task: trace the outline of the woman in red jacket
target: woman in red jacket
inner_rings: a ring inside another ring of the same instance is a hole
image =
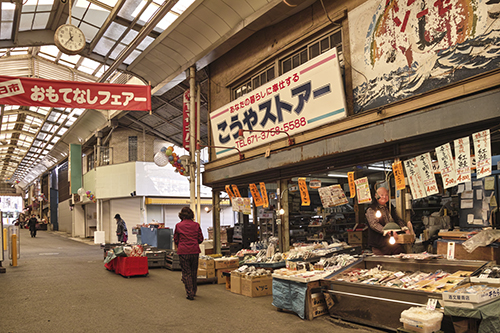
[[[203,235],[199,224],[193,221],[194,215],[193,211],[188,207],[183,207],[178,215],[181,220],[182,221],[176,224],[174,235],[174,241],[176,246],[182,272],[182,280],[185,285],[187,295],[186,298],[193,301],[196,295],[197,287],[197,278],[198,260],[200,251],[199,244],[203,242]]]

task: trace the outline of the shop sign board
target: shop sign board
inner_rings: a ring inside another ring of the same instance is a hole
[[[471,166],[470,145],[470,141],[468,136],[458,139],[454,140],[455,157],[456,171],[456,175],[457,183],[467,182],[471,182]]]
[[[190,149],[190,102],[191,94],[188,88],[183,95],[183,148],[189,151]],[[197,119],[198,111],[197,113],[198,103],[195,101],[194,132],[197,133]]]
[[[304,206],[309,206],[310,204],[310,199],[308,190],[306,182],[306,178],[298,178],[298,184],[301,196],[301,205]]]
[[[344,91],[337,53],[335,48],[315,58],[244,95],[232,102],[212,112],[210,117],[214,146],[235,147],[241,151],[253,148],[277,140],[287,138],[283,132],[293,135],[333,122],[346,117],[346,109]],[[223,148],[216,148],[216,157],[228,156],[237,152],[235,149]],[[250,130],[258,130],[259,132],[245,132],[245,139],[239,139],[239,129]]]
[[[356,187],[357,191],[358,203],[360,204],[367,203],[371,203],[371,200],[372,201],[370,192],[368,179],[367,177],[363,177],[355,180]]]
[[[426,196],[425,186],[424,188],[422,181],[418,167],[416,157],[408,160],[404,161],[404,164],[409,183],[413,199],[420,199]]]
[[[318,193],[319,193],[322,204],[324,208],[333,207],[349,203],[344,192],[339,184],[335,184],[327,187],[323,187],[318,189]]]
[[[250,184],[249,185],[250,189],[255,205],[256,206],[258,207],[263,205],[263,200],[257,188],[256,184],[252,184],[254,183]]]
[[[406,188],[405,178],[404,175],[402,163],[401,161],[397,161],[392,164],[392,167],[395,179],[396,185],[396,189],[398,190],[402,190]]]
[[[423,181],[427,196],[439,193],[434,173],[432,167],[432,161],[429,153],[425,153],[417,157],[417,163],[422,181]]]
[[[457,184],[455,166],[452,155],[451,150],[450,144],[447,143],[443,145],[435,148],[436,153],[439,163],[441,174],[443,181],[443,185],[445,189],[451,187],[456,186]]]
[[[355,183],[354,176],[354,172],[348,172],[348,184],[349,186],[350,198],[354,198],[356,196]]]
[[[491,174],[492,167],[491,166],[491,152],[490,133],[490,129],[484,131],[473,134],[474,148],[476,160],[476,179],[482,178]]]
[[[263,206],[264,208],[268,208],[269,206],[269,202],[266,187],[264,182],[260,182],[259,185],[260,185],[261,193],[262,197],[264,202],[263,201]]]
[[[35,78],[24,78],[4,76],[0,76],[0,104],[31,106],[72,108],[89,109],[116,110],[126,110],[151,111],[151,86],[147,86],[120,84],[95,83],[91,82],[67,81],[39,79]]]

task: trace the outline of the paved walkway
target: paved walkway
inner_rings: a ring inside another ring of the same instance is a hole
[[[28,230],[21,230],[21,257],[18,262],[18,267],[11,267],[7,259],[2,263],[7,272],[0,275],[0,332],[184,332],[324,332],[355,333],[378,332],[364,327],[334,324],[328,316],[323,316],[310,321],[301,320],[297,315],[279,312],[271,305],[272,297],[249,298],[226,291],[224,285],[199,285],[196,301],[186,300],[180,272],[157,268],[151,269],[147,277],[124,278],[106,270],[103,264],[103,251],[89,240],[75,241],[62,232],[39,231],[36,238],[31,238]]]

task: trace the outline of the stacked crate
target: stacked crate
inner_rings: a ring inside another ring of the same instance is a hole
[[[161,267],[165,267],[166,262],[165,259],[165,251],[163,250],[150,250],[145,252],[148,259],[148,268]]]
[[[166,250],[165,264],[164,267],[170,270],[181,270],[180,262],[179,261],[179,257],[175,250]]]

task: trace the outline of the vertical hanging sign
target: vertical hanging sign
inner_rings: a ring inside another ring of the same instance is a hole
[[[436,148],[435,149],[438,160],[444,187],[445,189],[451,187],[456,186],[457,184],[455,166],[452,155],[450,144],[448,143],[443,145]]]
[[[269,206],[269,202],[267,193],[265,183],[263,182],[261,182],[259,183],[262,197],[263,201],[263,206],[264,208],[268,208]]]
[[[298,183],[301,196],[302,206],[309,206],[310,204],[310,200],[306,182],[306,178],[298,178]]]
[[[427,196],[439,193],[434,173],[432,167],[432,161],[429,153],[425,153],[417,157],[417,164],[419,168],[420,175],[424,185]]]
[[[356,195],[355,183],[354,178],[354,172],[348,172],[348,181],[350,194],[350,198],[354,198]]]
[[[398,190],[402,190],[406,188],[405,180],[402,163],[401,161],[397,161],[392,164],[392,167],[395,178],[396,185],[396,189]]]
[[[189,89],[184,92],[183,97],[183,148],[189,151],[190,141],[190,91]],[[195,133],[197,128],[196,129],[197,124],[196,119],[196,110],[197,106],[195,102],[195,123],[194,128],[195,126]]]
[[[409,183],[413,198],[414,199],[419,199],[425,197],[426,195],[425,189],[422,182],[418,168],[416,157],[412,159],[408,160],[407,159],[404,163],[405,168]]]
[[[470,142],[469,137],[464,137],[454,141],[455,159],[456,171],[456,177],[457,183],[470,182],[471,180],[471,167],[470,146]]]
[[[236,185],[234,184],[230,185],[232,186],[233,194],[236,197],[241,197],[241,195]]]
[[[230,200],[234,197],[234,195],[232,191],[231,190],[230,185],[226,185],[225,188],[225,190],[228,195]]]
[[[357,179],[356,178],[355,183],[357,191],[358,203],[360,204],[367,203],[371,203],[372,199],[371,198],[368,179],[367,177],[362,177],[364,178]]]
[[[255,184],[249,184],[251,194],[253,198],[255,205],[256,206],[258,207],[263,205],[263,200]]]
[[[476,178],[478,179],[490,175],[492,170],[491,161],[491,152],[490,129],[473,134],[474,145],[476,164]]]

